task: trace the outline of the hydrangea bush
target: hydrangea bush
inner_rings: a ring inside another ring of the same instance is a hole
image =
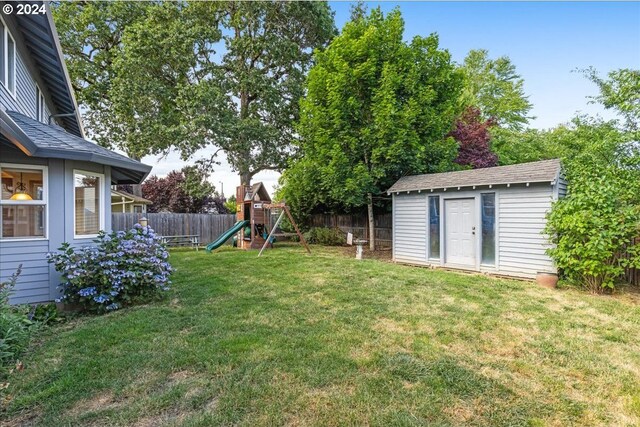
[[[62,276],[62,297],[55,301],[77,305],[86,310],[99,313],[115,310],[133,303],[144,302],[157,297],[169,289],[172,267],[167,261],[169,253],[151,228],[136,224],[131,230],[108,233],[101,232],[95,241],[96,245],[75,248],[66,242],[59,248],[59,252],[48,254],[48,260]]]

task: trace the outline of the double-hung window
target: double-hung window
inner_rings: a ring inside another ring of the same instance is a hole
[[[0,81],[15,98],[16,94],[16,47],[15,42],[8,29],[4,21],[0,17]]]
[[[47,238],[46,224],[47,204],[47,169],[43,166],[20,165],[0,164],[0,206],[1,210],[0,239]]]
[[[95,173],[75,170],[74,173],[74,233],[76,238],[86,238],[98,236],[99,231],[104,229],[104,225],[105,209],[103,191],[104,187],[104,175]]]

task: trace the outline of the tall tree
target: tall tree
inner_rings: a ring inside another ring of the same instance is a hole
[[[194,167],[186,167],[179,171],[170,171],[164,179],[154,175],[148,178],[142,185],[143,196],[154,203],[148,207],[150,212],[170,211],[176,213],[227,213],[223,202],[216,192],[214,187],[207,179],[207,175],[203,174]]]
[[[595,68],[591,67],[582,71],[588,79],[597,85],[600,92],[597,96],[591,97],[593,102],[601,103],[605,108],[614,110],[622,116],[625,120],[626,128],[630,131],[636,132],[640,131],[640,70],[632,69],[619,69],[611,71],[608,75],[606,79],[602,78]]]
[[[231,166],[239,173],[242,183],[248,184],[253,175],[263,170],[282,168],[291,153],[294,139],[293,124],[296,119],[305,76],[311,61],[313,49],[324,46],[335,32],[332,15],[326,2],[157,2],[151,3],[142,11],[132,11],[137,17],[128,21],[121,32],[106,24],[118,37],[118,48],[110,59],[111,78],[105,95],[109,100],[110,114],[101,124],[113,132],[113,143],[135,156],[164,153],[171,149],[179,150],[183,158],[188,158],[201,148],[215,147],[216,151],[206,164],[211,165],[219,151],[224,152]],[[68,20],[65,37],[73,40],[73,34],[94,21],[101,25],[103,21],[110,22],[109,9],[103,14],[92,15],[86,20]],[[64,7],[91,8],[91,2],[83,2]],[[62,22],[66,19],[61,8],[57,15]],[[81,57],[88,46],[73,54]],[[82,77],[83,69],[76,69]]]
[[[378,7],[368,15],[357,13],[325,50],[317,53],[307,81],[307,95],[301,103],[300,133],[303,139],[302,151],[303,157],[286,175],[283,183],[293,188],[300,182],[314,185],[315,201],[348,208],[368,207],[371,249],[375,245],[373,229],[373,200],[402,175],[437,170],[455,157],[455,143],[445,137],[457,112],[457,102],[463,78],[453,65],[448,51],[438,49],[438,36],[416,37],[408,44],[403,41],[404,22],[398,9],[385,16]],[[283,188],[283,196],[289,200],[287,193],[302,194],[291,188],[291,192]],[[300,180],[290,178],[306,175]]]
[[[64,55],[76,97],[83,114],[85,127],[92,139],[104,146],[126,148],[122,138],[124,129],[115,119],[113,112],[115,100],[111,91],[113,78],[115,77],[114,62],[122,53],[123,46],[122,39],[128,28],[134,23],[145,19],[148,10],[159,5],[149,2],[119,1],[71,2],[59,1],[52,3],[52,10]],[[136,157],[133,153],[127,150],[129,155]]]
[[[488,50],[470,50],[461,67],[465,77],[465,87],[461,99],[462,104],[479,108],[483,118],[494,120],[498,126],[521,131],[531,118],[529,114],[532,106],[524,92],[524,80],[516,71],[515,66],[508,57],[504,56],[494,59],[489,58]]]
[[[481,118],[481,114],[479,109],[474,107],[468,107],[456,122],[454,130],[449,134],[459,143],[458,155],[455,162],[464,166],[470,166],[475,169],[496,166],[498,162],[498,158],[496,154],[491,151],[490,146],[491,135],[489,130],[494,124],[492,119],[485,120]]]

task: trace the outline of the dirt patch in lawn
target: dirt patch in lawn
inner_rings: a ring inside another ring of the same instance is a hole
[[[78,402],[68,411],[68,415],[76,417],[77,416],[86,413],[99,411],[107,409],[112,409],[118,407],[124,403],[123,401],[119,401],[115,399],[113,394],[107,391],[103,393],[99,393],[87,399],[84,399]]]

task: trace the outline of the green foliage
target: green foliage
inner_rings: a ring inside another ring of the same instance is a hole
[[[260,170],[283,168],[290,154],[295,135],[293,124],[296,119],[305,76],[310,65],[313,49],[324,46],[335,32],[331,11],[326,2],[190,2],[79,2],[58,4],[55,17],[61,31],[61,40],[71,62],[70,73],[87,94],[81,97],[82,103],[97,119],[89,122],[92,131],[110,129],[114,143],[132,155],[159,154],[177,148],[185,159],[201,148],[214,146],[225,153],[228,161],[240,174],[245,184]],[[215,155],[206,162],[211,167],[216,162]],[[97,73],[100,77],[98,85],[94,80]]]
[[[72,247],[69,243],[63,243],[58,252],[48,254],[47,259],[61,275],[62,282],[60,286],[63,295],[55,301],[69,304],[80,310],[101,313],[116,310],[131,304],[147,302],[160,296],[168,290],[171,282],[169,278],[173,270],[167,260],[169,255],[159,236],[150,228],[136,224],[133,228],[127,231],[112,232],[108,234],[101,232],[95,241],[95,246]]]
[[[346,244],[346,237],[344,232],[337,228],[317,227],[312,227],[304,235],[305,239],[308,243],[329,246],[341,246]]]
[[[621,168],[616,165],[605,165],[585,161],[572,163],[568,197],[556,202],[548,217],[546,230],[556,247],[547,250],[564,276],[570,283],[585,287],[594,292],[612,289],[623,273],[625,267],[632,266],[640,269],[640,245],[631,245],[634,239],[640,236],[640,174],[638,170]],[[629,256],[621,256],[626,251]]]
[[[18,278],[21,272],[21,265],[18,269],[6,282],[0,283],[0,377],[4,376],[15,362],[24,352],[28,347],[34,323],[29,319],[28,312],[24,307],[16,307],[9,304],[9,296],[16,284]]]
[[[83,109],[84,123],[91,137],[102,145],[123,148],[129,155],[140,156],[144,152],[131,144],[127,136],[128,129],[114,112],[119,100],[112,93],[113,78],[117,75],[113,64],[123,51],[122,37],[133,24],[144,20],[150,10],[159,7],[156,2],[116,1],[74,2],[61,1],[52,3],[52,11],[67,67],[78,103]]]
[[[627,129],[636,132],[640,131],[640,70],[634,69],[620,69],[614,70],[609,73],[606,79],[601,78],[595,69],[592,67],[582,71],[586,77],[597,85],[600,93],[592,98],[593,102],[601,103],[605,108],[613,110],[617,112],[625,119]]]
[[[346,24],[341,34],[332,41],[326,50],[315,52],[315,61],[307,80],[307,96],[302,100],[299,130],[302,139],[301,158],[286,171],[281,182],[281,196],[285,198],[300,219],[319,207],[326,209],[337,208],[347,210],[367,205],[370,195],[379,195],[401,176],[414,173],[437,171],[450,168],[456,155],[456,143],[451,139],[445,138],[458,111],[457,99],[462,88],[462,75],[455,68],[447,51],[439,49],[437,36],[415,37],[409,44],[403,40],[404,22],[398,9],[385,16],[376,8],[366,17],[362,11],[353,14],[354,19]]]
[[[492,147],[498,156],[501,165],[511,164],[556,158],[562,159],[565,164],[573,163],[577,160],[602,164],[609,164],[613,162],[629,162],[638,157],[638,145],[634,141],[633,134],[620,130],[616,121],[605,121],[584,116],[580,116],[573,119],[570,123],[548,130],[529,129],[523,132],[518,132],[505,129],[494,130]]]
[[[531,118],[529,113],[533,106],[524,92],[524,81],[518,73],[508,57],[504,56],[494,59],[489,59],[488,50],[471,50],[465,59],[461,67],[465,77],[465,84],[461,99],[461,103],[465,106],[471,106],[479,108],[485,120],[494,120],[498,126],[515,130],[522,130]]]
[[[228,213],[235,214],[237,210],[237,203],[235,195],[231,195],[224,203],[224,205]]]

